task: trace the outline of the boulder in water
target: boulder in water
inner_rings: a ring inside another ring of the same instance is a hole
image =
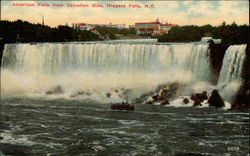
[[[64,91],[60,85],[59,85],[55,87],[46,92],[46,94],[63,94],[64,92]]]
[[[160,95],[156,94],[152,96],[153,101],[155,102],[159,100],[159,96]]]
[[[85,92],[83,91],[78,91],[77,94],[80,95],[84,95]]]
[[[199,100],[195,100],[193,106],[202,106],[201,102]]]
[[[189,103],[189,99],[188,98],[184,98],[183,101],[184,104],[188,104]]]
[[[111,96],[111,93],[107,93],[106,96],[108,98],[112,97]]]
[[[163,100],[159,103],[162,105],[169,105],[169,103],[167,99]]]
[[[212,93],[212,94],[209,98],[208,100],[209,106],[213,106],[218,108],[226,106],[225,105],[225,104],[222,98],[218,92],[217,90],[213,90]]]
[[[197,101],[203,102],[203,101],[208,99],[207,92],[208,91],[204,91],[201,93],[192,94],[190,98],[191,98],[191,100],[195,101],[199,100]]]
[[[250,108],[250,81],[249,81],[247,82],[246,82],[241,86],[236,95],[236,97],[232,105],[232,108],[239,109],[245,109]]]
[[[163,99],[167,98],[168,94],[169,94],[169,90],[171,89],[168,88],[164,88],[160,90],[159,94],[159,98]]]

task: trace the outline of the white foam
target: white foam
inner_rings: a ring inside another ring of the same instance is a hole
[[[11,131],[6,130],[3,132],[1,132],[1,137],[3,137],[2,141],[1,139],[0,142],[1,143],[6,143],[13,144],[26,145],[30,146],[36,144],[28,139],[32,136],[30,135],[17,135],[19,136],[12,135]]]

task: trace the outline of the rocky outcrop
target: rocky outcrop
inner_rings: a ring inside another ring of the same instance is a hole
[[[232,107],[233,108],[237,109],[241,109],[250,108],[250,80],[249,82],[245,82],[240,88],[236,95],[235,101],[233,102]]]
[[[229,46],[230,45],[224,44],[215,44],[211,43],[209,46],[210,50],[210,60],[213,72],[214,73],[215,73],[214,77],[212,77],[212,80],[213,84],[216,84],[218,81],[220,71],[222,66],[223,60],[226,50]]]
[[[208,99],[207,92],[208,91],[203,91],[202,93],[198,93],[194,94],[191,95],[190,99],[194,101],[193,107],[194,106],[202,106],[201,102],[203,102],[203,101]]]
[[[225,105],[225,104],[222,98],[218,92],[217,90],[213,90],[212,93],[212,94],[209,98],[208,100],[209,106],[213,106],[217,108],[224,107]]]
[[[111,93],[106,93],[106,97],[109,98],[111,97]]]
[[[188,98],[184,98],[183,101],[184,104],[188,104],[189,103],[189,99]]]
[[[64,92],[63,88],[59,85],[55,87],[50,89],[50,90],[45,93],[47,94],[63,94]]]
[[[169,105],[169,103],[167,99],[165,99],[159,102],[161,103],[159,104],[164,105]]]
[[[201,93],[192,94],[190,98],[192,99],[190,100],[197,101],[203,102],[203,101],[208,99],[207,92],[208,91],[204,91]]]
[[[75,97],[80,96],[85,94],[85,92],[83,91],[79,91],[76,93],[69,96],[71,97]]]
[[[194,101],[193,107],[194,105],[194,107],[197,106],[202,106],[201,102],[198,100]]]

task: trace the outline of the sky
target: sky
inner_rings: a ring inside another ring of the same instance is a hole
[[[182,1],[165,0],[157,1],[144,0],[130,1],[112,1],[108,0],[86,1],[45,1],[41,0],[37,1],[19,1],[1,0],[1,20],[7,20],[14,21],[18,19],[24,20],[33,23],[42,23],[42,16],[44,16],[44,24],[54,27],[61,25],[76,23],[103,24],[107,24],[111,22],[113,24],[121,24],[132,25],[136,22],[150,22],[154,21],[158,18],[165,23],[166,22],[181,25],[203,25],[208,24],[215,25],[219,25],[224,21],[229,24],[233,23],[234,21],[238,24],[249,24],[249,4],[248,0],[241,0],[229,1],[215,0],[211,1],[207,0],[199,1],[186,0]],[[82,4],[89,5],[89,7],[68,7],[67,4]],[[107,4],[118,5],[125,5],[127,8],[115,8],[107,7]],[[36,5],[32,7],[28,6],[13,6],[14,2],[16,4],[33,4]],[[129,4],[142,6],[140,8],[135,8],[129,7]],[[38,6],[38,3],[44,4],[45,3],[50,6],[47,7]],[[104,7],[92,7],[92,4],[100,4]],[[63,7],[56,7],[52,4],[63,4]],[[153,8],[146,8],[144,4],[151,6],[152,4]]]

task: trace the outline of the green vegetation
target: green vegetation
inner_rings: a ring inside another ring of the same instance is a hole
[[[187,42],[198,41],[203,37],[208,36],[212,37],[216,39],[222,39],[222,43],[227,45],[238,44],[247,43],[249,35],[249,26],[245,25],[242,25],[238,26],[235,22],[227,26],[225,22],[223,22],[220,26],[216,27],[210,25],[198,26],[190,25],[192,26],[176,26],[171,29],[168,33],[158,38],[159,43],[160,42]]]
[[[99,36],[96,34],[86,31],[84,31],[73,29],[67,26],[59,26],[56,28],[51,28],[51,27],[39,24],[32,24],[26,21],[18,20],[13,22],[7,21],[0,21],[0,38],[2,38],[2,42],[4,43],[25,42],[54,42],[75,41],[85,41],[98,40]]]
[[[136,30],[133,28],[127,28],[129,29],[125,28],[121,29],[116,28],[104,27],[96,26],[96,30],[102,35],[100,36],[104,36],[105,38],[116,39],[120,37],[118,36],[127,36],[134,35],[136,34]]]

